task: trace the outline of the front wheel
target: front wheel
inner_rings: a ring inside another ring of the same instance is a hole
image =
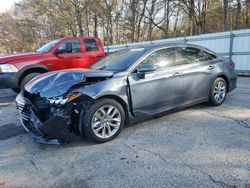
[[[217,78],[214,82],[210,91],[209,101],[208,103],[213,106],[218,106],[220,105],[225,101],[227,93],[227,84],[225,80],[223,78],[219,77],[220,78]]]
[[[27,75],[26,75],[21,82],[20,87],[22,89],[24,89],[25,85],[32,79],[37,76],[41,74],[42,73],[31,73]]]
[[[81,113],[79,129],[80,129],[80,133],[85,135],[88,138],[97,142],[102,143],[109,141],[113,139],[119,134],[123,127],[125,123],[125,113],[123,108],[120,103],[112,99],[100,99],[94,103],[88,108],[90,109],[83,109]]]

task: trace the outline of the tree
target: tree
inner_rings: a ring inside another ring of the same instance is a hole
[[[231,29],[237,29],[250,28],[250,0],[153,0],[92,0],[91,2],[86,0],[23,0],[13,6],[13,9],[0,15],[0,53],[9,53],[36,50],[41,44],[53,39],[68,36],[99,36],[103,41],[105,45],[125,43],[181,36],[224,31]]]

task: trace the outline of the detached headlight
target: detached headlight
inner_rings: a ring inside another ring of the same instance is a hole
[[[51,98],[48,99],[50,104],[54,104],[59,105],[57,104],[63,105],[67,103],[72,101],[81,96],[81,94],[76,94],[74,95],[68,96],[68,97],[66,96]]]
[[[0,67],[0,72],[5,73],[18,72],[18,70],[14,65],[8,64],[1,64]]]

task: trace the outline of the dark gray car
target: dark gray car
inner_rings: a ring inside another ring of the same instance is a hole
[[[236,88],[237,77],[234,68],[235,64],[230,60],[224,57],[220,57],[210,50],[195,45],[179,44],[174,44],[121,50],[110,55],[94,64],[90,69],[73,69],[47,73],[37,77],[27,84],[24,91],[16,97],[16,104],[21,116],[21,121],[25,129],[34,133],[34,139],[41,143],[59,143],[66,139],[69,132],[74,132],[77,134],[84,135],[97,142],[104,142],[109,141],[116,137],[120,132],[124,125],[148,118],[166,111],[184,107],[203,102],[207,102],[211,105],[217,106],[222,104],[226,97],[227,93]]]

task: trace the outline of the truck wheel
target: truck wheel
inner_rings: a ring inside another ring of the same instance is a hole
[[[24,89],[24,86],[32,79],[37,76],[41,74],[42,73],[31,73],[27,75],[26,75],[21,82],[20,87],[22,89]]]

